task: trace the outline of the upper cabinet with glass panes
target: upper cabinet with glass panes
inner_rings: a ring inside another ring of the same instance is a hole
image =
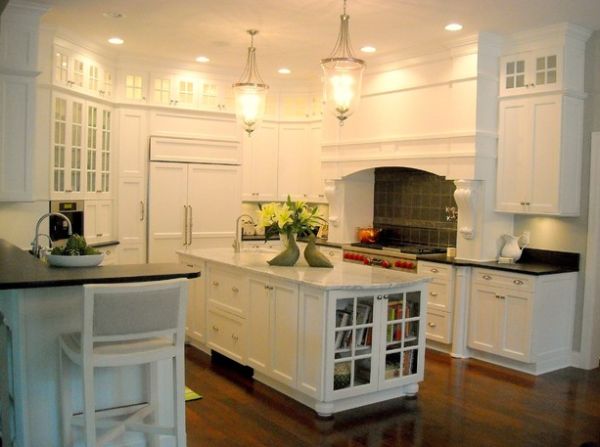
[[[56,44],[54,48],[53,63],[53,84],[58,86],[65,87],[73,91],[100,98],[113,99],[114,94],[113,69],[96,58]]]
[[[507,96],[532,93],[563,90],[563,57],[562,50],[554,48],[519,53],[507,56],[501,58],[500,72],[500,96]]]

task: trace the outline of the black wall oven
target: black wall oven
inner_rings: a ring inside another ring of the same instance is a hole
[[[84,229],[84,202],[80,200],[78,201],[50,201],[50,212],[58,212],[65,215],[71,221],[73,234],[83,235]],[[58,216],[50,216],[50,224],[49,235],[53,242],[68,238],[68,226],[66,221]]]

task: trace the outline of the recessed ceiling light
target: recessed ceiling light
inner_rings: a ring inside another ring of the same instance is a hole
[[[109,11],[111,12],[107,12],[103,13],[103,16],[107,18],[114,19],[121,19],[125,17],[125,14],[119,12],[113,11]]]
[[[365,46],[361,48],[360,51],[367,53],[372,53],[376,52],[376,48],[371,46]]]
[[[122,38],[118,37],[112,37],[108,39],[108,42],[114,45],[121,45],[125,42],[124,41]]]
[[[461,24],[457,23],[450,23],[445,26],[445,30],[450,31],[459,31],[463,29],[463,27]]]
[[[197,56],[195,60],[200,63],[206,63],[210,61],[210,59],[208,57],[204,56]]]
[[[288,68],[282,67],[284,68],[280,68],[278,71],[279,74],[290,74],[291,72],[292,71]]]

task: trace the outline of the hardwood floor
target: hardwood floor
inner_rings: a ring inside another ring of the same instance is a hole
[[[474,360],[455,360],[444,354],[428,351],[426,359],[426,376],[416,400],[398,399],[385,403],[339,413],[329,419],[320,418],[310,409],[251,379],[242,368],[234,368],[226,361],[211,361],[211,357],[193,348],[187,347],[186,384],[202,395],[204,399],[186,403],[188,447],[321,446],[369,446],[579,446],[585,442],[600,443],[600,369],[586,371],[570,368],[537,377],[516,372]]]

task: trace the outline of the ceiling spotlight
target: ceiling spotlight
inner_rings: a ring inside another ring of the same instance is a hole
[[[210,61],[210,59],[208,57],[204,56],[197,56],[195,60],[200,63],[206,63]]]
[[[449,23],[449,24],[445,26],[445,30],[450,31],[459,31],[463,29],[463,27],[461,24],[457,23]]]
[[[122,38],[118,37],[112,37],[108,39],[108,42],[114,45],[121,45],[125,42],[124,41]]]
[[[371,46],[364,46],[359,50],[365,53],[372,53],[376,52],[376,48]]]
[[[279,74],[284,74],[286,75],[291,73],[291,70],[287,68],[280,68],[278,71]]]

